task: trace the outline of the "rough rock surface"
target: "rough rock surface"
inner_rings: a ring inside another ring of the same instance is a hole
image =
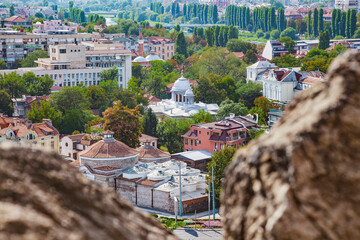
[[[100,240],[111,239],[134,240],[141,239],[170,240],[177,238],[161,226],[157,221],[147,214],[141,212],[125,201],[117,197],[115,193],[85,178],[78,170],[71,166],[54,153],[46,153],[36,150],[20,148],[0,148],[0,238],[9,240],[16,239],[36,240],[59,239],[76,240],[89,239]]]
[[[343,240],[360,239],[360,53],[348,52],[345,55],[335,60],[329,70],[329,80],[302,92],[290,103],[284,116],[268,135],[259,138],[237,154],[227,171],[222,198],[222,213],[224,218],[225,232],[225,239],[243,239],[250,240],[267,239],[282,240],[286,239],[331,240],[339,239]]]

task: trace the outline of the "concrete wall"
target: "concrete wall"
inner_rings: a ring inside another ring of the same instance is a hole
[[[131,202],[131,203],[136,204],[136,184],[135,182],[120,180],[122,179],[116,179],[116,184],[117,194]]]
[[[161,191],[154,189],[153,196],[154,200],[153,203],[153,208],[166,211],[169,212],[174,212],[174,200],[170,197],[170,193],[168,192]]]
[[[153,196],[152,191],[153,191],[151,186],[141,185],[139,184],[137,188],[137,205],[140,206],[145,207],[152,208],[152,204]]]

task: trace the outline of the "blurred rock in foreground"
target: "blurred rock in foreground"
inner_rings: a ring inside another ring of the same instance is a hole
[[[225,232],[225,238],[236,240],[240,239],[253,240],[266,239],[273,240],[296,239],[316,240],[335,239],[347,240],[360,239],[360,53],[348,52],[341,57],[335,60],[329,70],[329,80],[302,92],[289,105],[286,113],[283,117],[267,136],[263,136],[250,144],[236,155],[232,164],[227,170],[222,197],[222,213],[224,218]]]
[[[10,240],[15,239],[42,239],[78,240],[87,239],[100,240],[111,239],[132,240],[145,239],[164,240],[177,239],[166,230],[152,217],[135,209],[132,205],[117,197],[115,193],[94,183],[87,179],[76,169],[64,161],[58,155],[24,148],[17,148],[0,148],[0,239]]]

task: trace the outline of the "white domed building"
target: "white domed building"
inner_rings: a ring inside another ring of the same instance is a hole
[[[215,116],[219,107],[217,104],[206,104],[201,102],[197,103],[194,102],[194,94],[188,79],[181,76],[174,84],[171,90],[171,99],[167,99],[149,106],[153,110],[160,120],[166,117],[177,118],[189,118],[193,114],[197,113],[199,110],[203,109],[208,112],[212,115]]]
[[[135,58],[132,62],[134,63],[138,63],[144,67],[150,67],[151,60],[152,61],[159,60],[163,61],[159,56],[155,55],[155,53],[151,51],[149,55],[145,57],[139,56]]]

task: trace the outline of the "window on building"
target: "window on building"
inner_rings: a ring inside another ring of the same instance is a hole
[[[216,151],[218,147],[218,143],[215,143],[214,151],[215,149]]]
[[[190,142],[191,146],[193,145],[193,141],[192,138]]]
[[[60,54],[65,54],[66,53],[66,49],[61,49],[59,50]]]
[[[199,134],[201,134],[201,131],[199,131]]]
[[[207,135],[209,135],[209,132],[207,132]]]
[[[220,144],[220,149],[223,150],[225,145],[224,144]]]
[[[188,139],[186,137],[184,143],[185,141],[185,145],[188,145]]]
[[[54,141],[51,141],[51,149],[54,149],[55,145]]]

